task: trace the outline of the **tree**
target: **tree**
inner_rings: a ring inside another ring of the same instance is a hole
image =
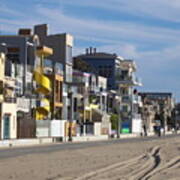
[[[118,114],[114,114],[116,113],[112,114],[110,118],[112,126],[112,130],[117,130],[118,122]]]

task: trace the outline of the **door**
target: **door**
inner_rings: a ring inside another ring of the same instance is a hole
[[[10,115],[5,114],[4,117],[4,128],[3,139],[9,139],[10,137]]]

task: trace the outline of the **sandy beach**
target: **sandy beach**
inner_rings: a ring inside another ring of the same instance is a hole
[[[174,137],[166,139],[159,139],[151,141],[140,142],[122,143],[93,147],[83,148],[85,149],[66,150],[50,153],[33,154],[29,155],[21,156],[14,158],[4,159],[0,161],[0,179],[5,180],[11,179],[16,180],[86,180],[84,179],[93,180],[122,180],[148,179],[157,180],[168,179],[178,180],[180,176],[180,137]]]

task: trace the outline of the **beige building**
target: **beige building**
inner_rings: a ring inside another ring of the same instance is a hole
[[[13,78],[8,78],[4,76],[5,57],[5,53],[1,52],[0,55],[0,86],[1,84],[0,91],[0,139],[13,139],[17,137],[17,126],[16,107],[16,100],[14,96],[15,89],[15,80],[11,79]]]
[[[0,53],[0,102],[4,101],[3,100],[3,86],[4,74],[4,70],[5,58],[5,54],[4,53]]]
[[[142,92],[144,93],[140,93],[143,103],[142,113],[143,117],[143,124],[146,126],[147,130],[147,131],[152,132],[155,125],[156,125],[158,121],[160,125],[164,132],[170,130],[171,127],[173,122],[172,113],[174,106],[173,100],[172,93],[154,92]]]

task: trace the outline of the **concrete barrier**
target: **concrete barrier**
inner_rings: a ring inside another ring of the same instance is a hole
[[[27,139],[19,139],[5,140],[1,140],[0,143],[0,148],[14,147],[21,146],[30,146],[42,144],[50,144],[55,142],[56,143],[61,141],[58,141],[52,137],[48,137],[50,138],[45,138]],[[103,135],[95,136],[91,135],[89,136],[81,136],[73,137],[72,140],[74,142],[82,142],[95,141],[99,141],[108,140],[109,139],[108,135]],[[129,138],[133,138],[140,137],[140,135],[138,134],[120,134],[120,138],[122,139]],[[174,134],[174,132],[169,131],[165,133],[167,134],[166,135]],[[149,134],[148,132],[148,136],[152,136],[155,134],[153,133]],[[180,131],[176,132],[179,134],[180,134]],[[66,141],[68,138],[67,136],[67,138]]]
[[[48,144],[53,142],[53,138],[38,138],[36,139],[20,139],[4,140],[0,141],[0,148],[6,147],[10,147],[23,146],[29,146],[43,144]]]
[[[108,140],[108,135],[92,136],[94,135],[90,136],[85,136],[73,137],[72,140],[74,142],[82,142],[93,141],[97,141]]]
[[[120,137],[121,139],[130,138],[140,137],[140,134],[120,134]]]

